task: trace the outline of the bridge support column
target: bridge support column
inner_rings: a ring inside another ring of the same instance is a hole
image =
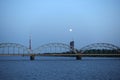
[[[76,56],[76,60],[81,60],[83,58],[80,56]]]
[[[30,58],[30,60],[35,60],[35,56],[33,55],[31,55]]]

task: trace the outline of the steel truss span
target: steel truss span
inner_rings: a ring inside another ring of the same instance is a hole
[[[46,53],[62,53],[69,52],[71,50],[69,45],[62,43],[47,43],[49,44],[45,44],[35,49],[33,52],[37,54]]]
[[[33,52],[25,46],[17,43],[0,43],[0,54],[27,54]]]
[[[93,50],[113,50],[119,52],[120,52],[120,47],[116,46],[112,44],[106,43],[93,43],[95,44],[91,44],[84,47],[80,49],[80,52],[83,53],[86,51]]]
[[[72,51],[75,53],[83,53],[87,51],[89,52],[91,50],[98,50],[99,53],[99,50],[103,50],[103,53],[108,53],[104,51],[106,50],[110,51],[110,50],[114,52],[115,54],[115,52],[119,52],[120,54],[120,49],[119,47],[112,44],[106,43],[96,43],[88,45],[80,49],[80,51],[76,49],[74,49],[74,50],[69,47],[71,46],[64,43],[51,43],[45,44],[33,50],[31,50],[25,46],[17,43],[0,43],[0,54],[30,54],[28,53],[32,54],[36,54],[49,53],[68,53]]]

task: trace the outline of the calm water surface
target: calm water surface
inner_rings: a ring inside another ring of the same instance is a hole
[[[120,58],[83,58],[80,62],[79,60],[75,60],[75,58],[70,58],[52,57],[48,58],[40,57],[33,61],[30,61],[29,58],[10,58],[5,59],[2,57],[0,57],[0,80],[120,80]]]

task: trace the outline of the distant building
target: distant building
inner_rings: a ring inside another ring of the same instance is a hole
[[[74,41],[71,41],[70,44],[70,48],[72,53],[74,50]]]

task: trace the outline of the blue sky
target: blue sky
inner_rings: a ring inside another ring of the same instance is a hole
[[[74,40],[75,42],[75,46],[78,48],[84,47],[86,45],[93,43],[105,42],[114,44],[118,46],[120,46],[120,1],[118,0],[0,0],[0,42],[13,42],[23,44],[26,46],[28,46],[29,35],[31,34],[32,36],[32,47],[35,48],[43,44],[49,43],[52,42],[61,42],[69,44],[69,41]],[[74,31],[70,32],[69,32],[70,27]]]

